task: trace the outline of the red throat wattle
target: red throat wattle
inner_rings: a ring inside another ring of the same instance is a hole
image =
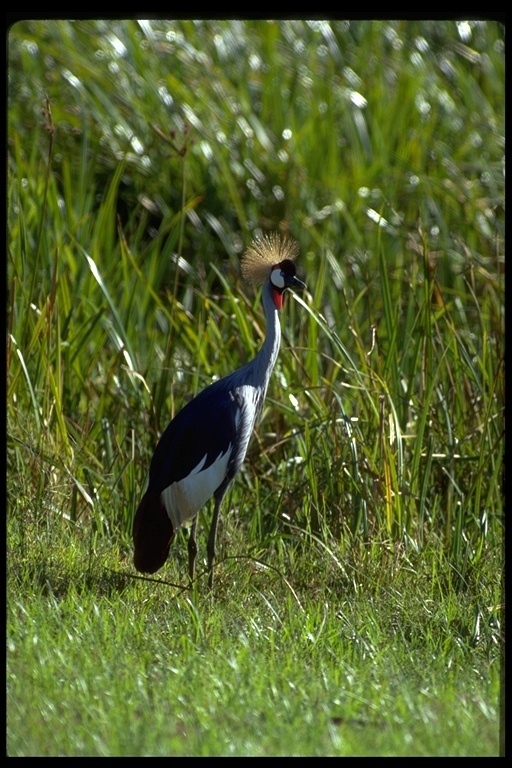
[[[273,287],[272,294],[273,300],[277,310],[281,310],[282,309],[284,292],[278,290],[274,288]]]

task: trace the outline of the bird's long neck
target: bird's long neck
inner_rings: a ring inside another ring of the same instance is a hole
[[[266,391],[270,376],[278,355],[281,337],[281,331],[279,319],[279,312],[274,302],[271,284],[268,282],[263,285],[262,298],[266,323],[266,330],[264,342],[258,353],[252,362],[254,373],[256,378],[263,383],[264,393]]]

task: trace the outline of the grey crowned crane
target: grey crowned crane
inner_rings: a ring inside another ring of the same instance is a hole
[[[210,498],[214,496],[214,508],[207,548],[210,589],[213,585],[216,534],[221,503],[232,480],[241,468],[255,424],[261,414],[271,373],[279,351],[281,332],[278,314],[283,304],[283,294],[287,288],[305,288],[305,284],[297,278],[294,261],[299,251],[294,241],[273,234],[255,239],[244,255],[241,266],[243,278],[252,285],[263,285],[262,299],[266,321],[266,334],[262,347],[253,359],[232,373],[208,386],[178,412],[160,438],[151,461],[148,487],[135,514],[133,530],[135,568],[140,572],[153,573],[162,567],[168,556],[170,546],[177,532],[183,525],[192,521],[188,542],[189,576],[193,581],[197,551],[196,538],[197,513]]]

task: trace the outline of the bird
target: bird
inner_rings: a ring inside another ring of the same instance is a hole
[[[134,566],[137,571],[152,574],[159,570],[167,560],[171,543],[184,524],[190,527],[188,542],[189,575],[190,583],[194,581],[197,550],[196,531],[198,512],[213,496],[214,508],[207,545],[208,586],[213,589],[213,569],[216,553],[216,534],[222,501],[232,481],[242,466],[254,427],[261,415],[270,377],[279,352],[281,333],[279,314],[283,306],[284,293],[289,289],[305,289],[306,285],[296,275],[295,261],[299,249],[296,241],[287,236],[282,237],[275,232],[256,236],[244,254],[241,263],[242,278],[254,287],[262,286],[262,301],[266,322],[265,338],[256,356],[237,370],[211,383],[184,406],[169,423],[157,444],[150,464],[148,485],[135,514],[133,526]]]

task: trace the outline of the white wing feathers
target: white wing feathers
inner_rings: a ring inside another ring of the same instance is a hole
[[[231,443],[226,452],[220,454],[214,462],[207,468],[203,469],[207,459],[207,453],[188,476],[177,482],[173,483],[162,491],[161,497],[174,529],[177,530],[195,517],[201,507],[210,499],[225,477],[232,450]]]

